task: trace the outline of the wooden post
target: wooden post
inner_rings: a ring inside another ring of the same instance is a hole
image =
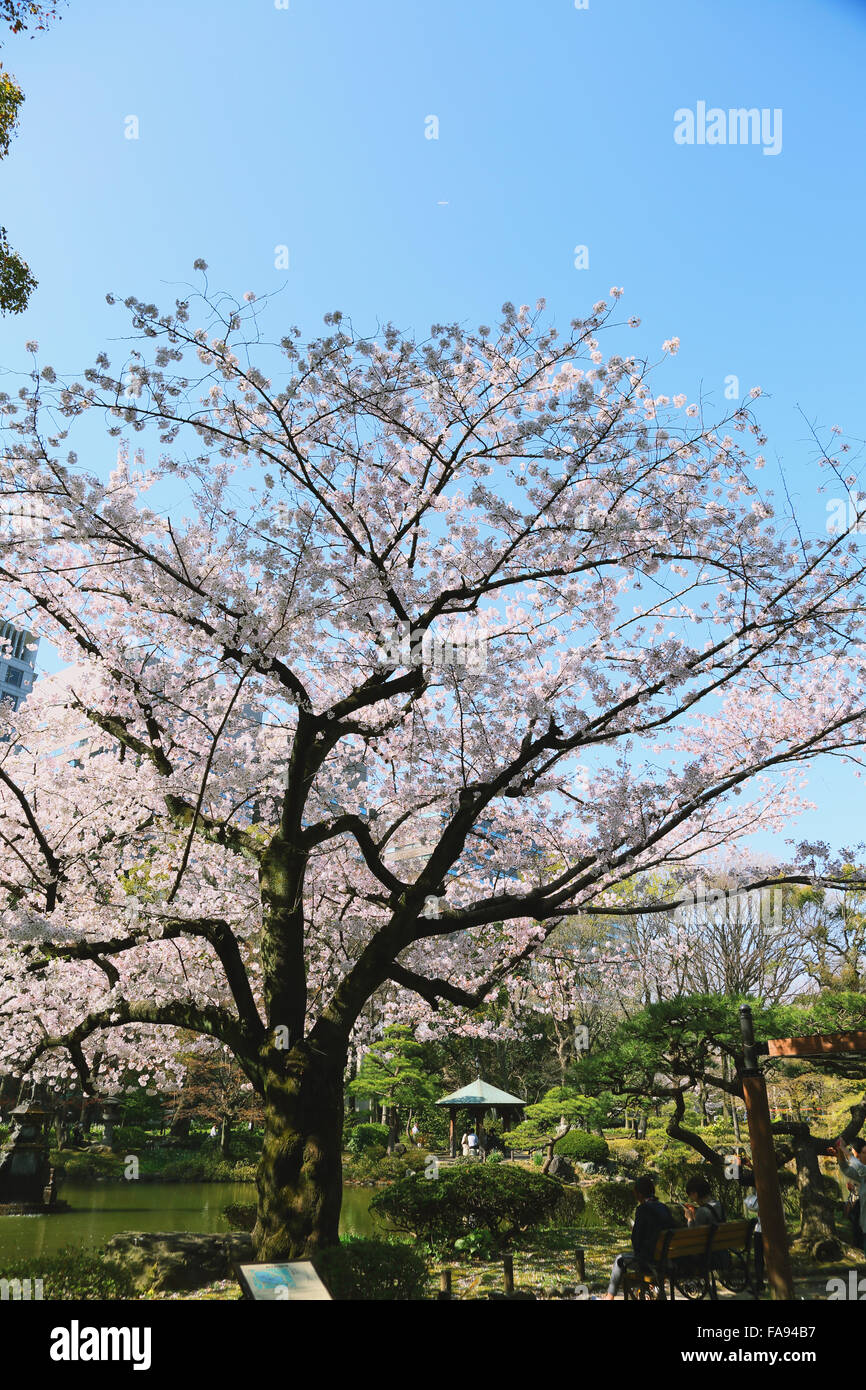
[[[445,1269],[440,1272],[440,1287],[438,1295],[438,1300],[446,1300],[451,1298],[451,1269]]]
[[[745,1065],[742,1080],[752,1155],[752,1160],[764,1248],[766,1274],[772,1298],[791,1301],[794,1296],[787,1236],[772,1135],[766,1083],[758,1067],[751,1008],[745,1005],[740,1008],[740,1019],[744,1048]]]
[[[585,1284],[585,1250],[579,1246],[575,1251],[575,1260],[580,1282]]]
[[[514,1292],[513,1256],[509,1254],[504,1257],[504,1284],[506,1296],[511,1296]]]
[[[449,1141],[450,1155],[452,1159],[456,1157],[456,1129],[455,1124],[456,1120],[455,1109],[449,1106],[450,1122]]]

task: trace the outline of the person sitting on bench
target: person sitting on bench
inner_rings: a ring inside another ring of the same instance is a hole
[[[618,1292],[627,1265],[646,1263],[653,1259],[659,1234],[663,1231],[674,1227],[676,1223],[670,1208],[656,1198],[654,1183],[650,1175],[642,1175],[635,1180],[634,1191],[638,1203],[631,1235],[633,1254],[618,1255],[614,1263],[606,1296],[606,1300],[613,1300]]]
[[[684,1206],[688,1226],[717,1225],[724,1222],[725,1216],[721,1203],[712,1197],[710,1183],[702,1176],[698,1175],[691,1178],[686,1187],[687,1202]]]

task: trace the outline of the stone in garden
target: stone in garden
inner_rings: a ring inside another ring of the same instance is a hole
[[[51,1112],[43,1105],[37,1083],[31,1083],[29,1087],[23,1090],[21,1098],[10,1114],[12,1126],[7,1142],[0,1151],[0,1204],[21,1203],[31,1205],[43,1205],[45,1191],[50,1188],[52,1172],[50,1165],[49,1143],[45,1126]]]
[[[234,1278],[234,1264],[249,1263],[254,1259],[251,1235],[243,1233],[213,1234],[123,1232],[114,1236],[105,1244],[105,1263],[120,1265],[132,1275],[137,1292],[192,1291],[219,1280]]]
[[[570,1182],[574,1180],[575,1176],[574,1167],[568,1158],[562,1155],[555,1154],[548,1169],[548,1175],[565,1182]]]

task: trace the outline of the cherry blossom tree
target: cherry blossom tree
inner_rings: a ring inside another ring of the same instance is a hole
[[[788,821],[802,803],[802,767],[821,752],[853,748],[863,739],[862,564],[849,535],[810,540],[757,489],[762,435],[747,401],[713,426],[699,403],[652,389],[652,371],[671,377],[677,339],[668,340],[657,363],[601,351],[615,308],[604,303],[558,330],[537,307],[504,305],[496,328],[440,324],[422,341],[387,325],[368,338],[331,313],[323,335],[305,345],[294,328],[276,345],[264,336],[273,305],[191,292],[168,313],[130,297],[133,338],[72,382],[38,366],[18,399],[3,396],[6,509],[26,506],[28,524],[3,529],[0,570],[10,617],[53,642],[72,669],[1,718],[2,1066],[20,1076],[90,1079],[96,1056],[103,1090],[134,1064],[148,1085],[180,1081],[177,1030],[190,1030],[228,1047],[264,1105],[265,1125],[255,1243],[259,1258],[301,1256],[338,1239],[344,1067],[376,996],[379,1021],[472,1032],[479,1005],[508,984],[569,915],[605,910],[618,883]],[[150,458],[99,468],[102,415],[110,436],[138,435]],[[80,437],[94,462],[86,469],[72,446]]]

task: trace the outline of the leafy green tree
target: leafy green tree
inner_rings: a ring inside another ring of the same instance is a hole
[[[503,1136],[508,1145],[519,1148],[547,1148],[543,1171],[546,1175],[554,1156],[555,1147],[575,1126],[599,1129],[609,1114],[609,1096],[592,1097],[583,1095],[570,1086],[556,1086],[547,1091],[539,1102],[526,1106],[524,1121]]]
[[[866,986],[866,892],[855,887],[841,893],[814,886],[794,890],[798,918],[801,928],[803,968],[822,990],[837,992],[862,992]],[[851,868],[851,877],[863,878],[862,870]]]
[[[395,1144],[402,1122],[408,1131],[414,1116],[437,1097],[441,1084],[430,1045],[418,1043],[411,1028],[403,1025],[394,1025],[385,1029],[382,1039],[373,1044],[362,1060],[357,1078],[348,1084],[349,1095],[378,1101],[384,1104],[389,1132],[389,1145]]]
[[[620,1024],[605,1048],[575,1064],[575,1078],[590,1092],[610,1091],[628,1098],[672,1101],[674,1109],[665,1126],[670,1137],[693,1148],[719,1175],[723,1170],[725,1157],[684,1124],[687,1098],[701,1087],[742,1099],[743,1054],[738,1011],[741,1003],[751,1003],[757,1039],[808,1035],[862,1028],[866,1023],[866,996],[850,991],[803,998],[798,1004],[765,1006],[756,1001],[721,995],[690,995],[652,1004]],[[834,1198],[820,1170],[819,1158],[828,1153],[830,1138],[813,1135],[807,1121],[775,1122],[771,1130],[782,1142],[775,1147],[778,1164],[796,1161],[801,1220],[799,1242],[813,1259],[833,1259],[842,1251],[834,1232]],[[864,1076],[864,1060],[851,1057],[815,1060],[808,1065],[827,1074],[853,1078]],[[841,1136],[848,1143],[858,1134],[866,1118],[866,1092],[861,1102],[852,1106]],[[770,1061],[764,1065],[767,1072],[790,1070],[791,1063]]]
[[[370,1209],[395,1229],[411,1233],[420,1241],[426,1240],[430,1248],[453,1248],[456,1241],[484,1230],[489,1232],[494,1244],[504,1243],[521,1231],[539,1224],[553,1213],[562,1198],[562,1190],[554,1180],[516,1166],[479,1164],[442,1170],[436,1182],[412,1177],[400,1180],[375,1194]]]

